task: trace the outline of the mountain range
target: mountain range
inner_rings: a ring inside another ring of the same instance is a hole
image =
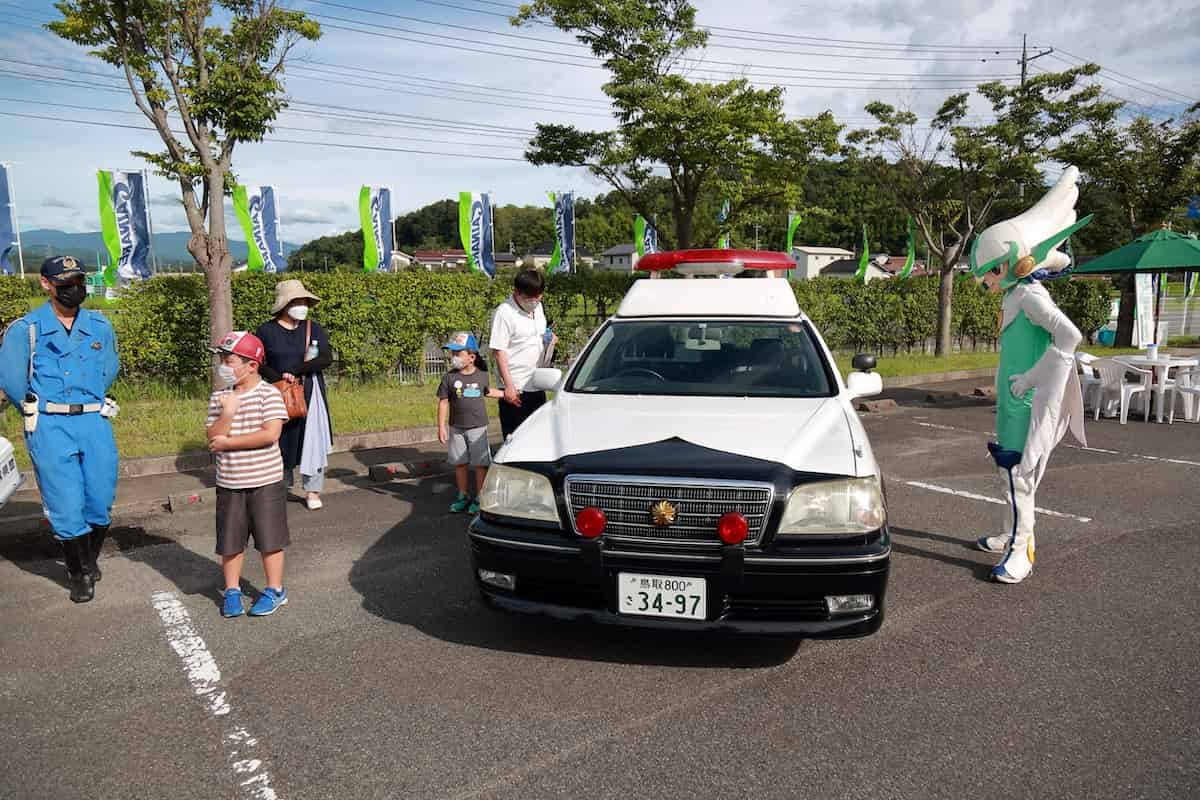
[[[103,261],[106,257],[102,234],[98,232],[72,233],[50,229],[35,229],[21,232],[21,241],[27,270],[38,265],[49,255],[68,255],[82,259],[87,265],[95,265],[98,257]],[[191,235],[187,232],[154,233],[153,240],[154,252],[160,267],[192,266],[195,262],[186,248]],[[235,263],[244,262],[248,255],[246,242],[229,237],[229,246]],[[301,246],[285,241],[284,253],[289,256]],[[15,263],[15,253],[12,258]]]

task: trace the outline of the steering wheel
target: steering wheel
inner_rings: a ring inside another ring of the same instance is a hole
[[[614,377],[620,377],[624,375],[630,375],[638,373],[647,374],[665,383],[667,379],[659,373],[651,369],[642,367],[632,367],[624,369],[617,373]]]

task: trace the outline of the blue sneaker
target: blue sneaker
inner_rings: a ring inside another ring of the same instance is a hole
[[[276,590],[268,586],[251,608],[249,612],[250,616],[266,616],[272,614],[280,607],[288,602],[286,591],[285,589]]]
[[[239,589],[234,588],[224,590],[224,598],[221,615],[226,618],[231,618],[238,617],[244,614],[243,595]]]

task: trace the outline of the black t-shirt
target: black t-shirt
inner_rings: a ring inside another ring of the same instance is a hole
[[[488,422],[485,399],[489,386],[488,372],[477,369],[467,376],[456,370],[449,371],[442,379],[437,390],[437,398],[449,400],[449,425],[461,428],[474,428],[487,426]]]

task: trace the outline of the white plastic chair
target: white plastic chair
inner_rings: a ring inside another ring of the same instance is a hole
[[[1098,359],[1094,355],[1084,352],[1076,352],[1075,357],[1085,409],[1089,404],[1089,398],[1094,391],[1098,392],[1101,382],[1091,365]],[[1098,396],[1094,402],[1095,407],[1099,405],[1100,399]]]
[[[1188,367],[1177,369],[1175,380],[1169,385],[1167,396],[1167,402],[1169,406],[1169,423],[1173,423],[1175,414],[1176,398],[1181,394],[1192,398],[1190,418],[1186,420],[1190,422],[1200,422],[1200,367]]]
[[[1106,394],[1113,393],[1118,394],[1120,401],[1120,424],[1126,424],[1131,400],[1135,394],[1142,393],[1141,399],[1145,409],[1145,421],[1149,422],[1150,412],[1150,405],[1147,393],[1153,378],[1152,370],[1143,369],[1108,358],[1099,358],[1089,364],[1099,377],[1098,395],[1094,415],[1095,420],[1099,419]],[[1140,382],[1126,381],[1126,373],[1135,373],[1141,376]]]

